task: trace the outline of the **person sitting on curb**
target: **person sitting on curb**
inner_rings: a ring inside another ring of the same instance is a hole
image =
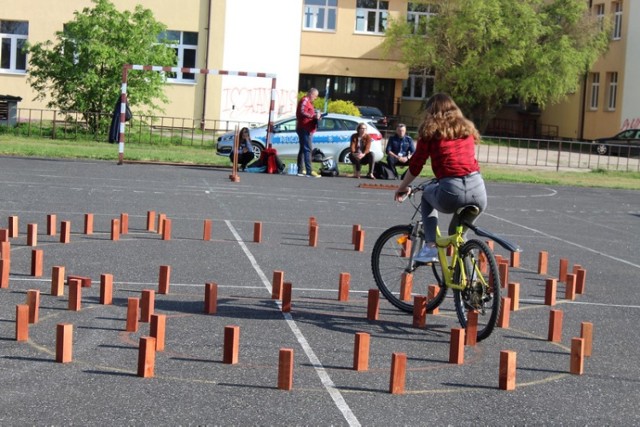
[[[238,164],[243,172],[245,171],[249,162],[251,162],[254,158],[253,145],[252,147],[250,132],[247,127],[243,127],[240,131],[238,151]],[[231,153],[230,159],[233,163],[233,157],[234,153]]]
[[[360,178],[361,167],[363,163],[368,164],[369,170],[366,178],[375,179],[373,172],[375,161],[373,154],[370,150],[371,146],[371,137],[366,132],[368,126],[364,123],[358,123],[357,132],[351,136],[350,149],[349,157],[354,166],[354,178]]]
[[[409,166],[409,160],[415,151],[415,147],[413,139],[410,136],[406,135],[406,125],[402,123],[399,123],[396,128],[396,133],[392,136],[389,139],[386,146],[387,162],[390,168],[392,169],[396,179],[398,179],[399,175],[396,166]]]

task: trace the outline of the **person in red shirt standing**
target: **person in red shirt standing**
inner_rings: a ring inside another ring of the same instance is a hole
[[[449,214],[454,214],[449,225],[449,234],[455,233],[455,228],[464,221],[472,224],[479,214],[485,210],[487,205],[487,198],[485,186],[475,155],[475,144],[480,141],[480,136],[474,124],[466,118],[450,96],[442,92],[432,96],[427,102],[426,115],[419,129],[416,151],[409,161],[409,168],[394,196],[396,201],[402,201],[409,190],[408,186],[420,173],[427,159],[431,158],[432,169],[436,180],[424,188],[421,206],[424,227],[425,245],[413,260],[422,263],[438,262],[437,250],[435,246],[436,230],[438,222],[438,211]],[[476,205],[479,209],[479,213],[473,217],[460,218],[456,210],[467,205]]]
[[[321,116],[315,109],[313,105],[314,100],[318,97],[318,90],[315,88],[311,88],[304,97],[301,98],[297,105],[296,112],[296,132],[298,136],[300,146],[297,160],[298,168],[298,176],[304,176],[303,170],[306,171],[306,175],[310,177],[321,177],[318,173],[312,170],[311,161],[312,141],[313,135],[317,128],[319,120]]]

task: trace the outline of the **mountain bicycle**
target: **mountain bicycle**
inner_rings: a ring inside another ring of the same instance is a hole
[[[432,181],[427,181],[415,187],[411,187],[406,199],[410,200],[415,209],[410,224],[393,226],[382,233],[375,243],[372,254],[372,271],[377,286],[388,301],[401,310],[413,313],[413,295],[427,295],[429,284],[438,285],[427,304],[427,310],[432,311],[443,302],[448,289],[452,289],[456,314],[462,327],[466,328],[468,310],[477,310],[478,314],[477,342],[486,338],[493,332],[500,309],[500,274],[494,254],[485,242],[477,239],[465,240],[464,235],[467,229],[472,230],[476,235],[490,239],[509,251],[521,251],[518,246],[491,232],[464,221],[452,235],[442,236],[438,227],[436,234],[436,243],[439,262],[423,264],[413,260],[424,244],[424,234],[420,208],[422,197],[415,198]],[[469,214],[478,215],[478,206],[468,205],[456,211],[463,220]],[[411,291],[407,291],[407,282],[411,283]]]

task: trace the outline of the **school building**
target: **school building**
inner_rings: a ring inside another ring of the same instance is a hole
[[[178,4],[148,0],[111,0],[119,10],[133,10],[135,3],[152,10],[156,19],[164,23],[175,46],[179,66],[218,70],[273,73],[277,75],[276,117],[285,117],[294,114],[297,93],[314,86],[323,94],[328,86],[331,99],[351,100],[357,105],[377,106],[388,115],[410,123],[419,121],[421,101],[433,93],[436,76],[413,73],[395,58],[384,58],[381,47],[388,18],[405,16],[418,32],[437,10],[437,0],[432,5],[401,0],[184,0]],[[614,25],[609,50],[584,77],[581,88],[560,104],[549,106],[543,111],[522,108],[518,105],[506,106],[498,118],[524,135],[528,130],[555,129],[556,137],[586,139],[610,135],[625,127],[640,127],[640,2],[636,0],[589,0],[590,11],[600,19],[611,19]],[[177,73],[167,80],[166,93],[171,102],[164,107],[166,116],[206,120],[246,121],[264,124],[268,119],[272,81],[264,78]],[[45,0],[24,0],[0,11],[0,94],[21,97],[19,108],[45,109],[45,102],[33,100],[35,95],[27,83],[28,57],[20,51],[26,40],[33,43],[54,39],[55,32],[63,29],[63,23],[74,19],[74,12],[94,5],[90,0],[67,0],[53,3]]]

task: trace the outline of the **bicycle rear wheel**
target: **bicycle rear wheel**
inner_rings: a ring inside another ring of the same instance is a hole
[[[417,266],[413,263],[409,265],[409,254],[404,250],[407,246],[403,243],[410,237],[412,229],[411,225],[397,225],[383,232],[377,240],[373,249],[371,262],[373,275],[377,286],[388,301],[399,309],[408,312],[413,312],[413,296],[418,295],[428,296],[428,286],[432,284],[440,286],[440,290],[432,300],[428,301],[427,310],[431,310],[441,304],[446,294],[446,287],[442,286],[442,282],[435,265],[425,265]],[[411,295],[404,301],[400,294],[401,290],[402,276],[404,272],[412,273]],[[411,241],[411,252],[418,253],[420,242]]]
[[[454,290],[454,303],[459,321],[464,329],[467,325],[467,311],[472,310],[478,310],[478,321],[477,342],[487,338],[492,332],[495,326],[500,309],[500,276],[496,261],[491,250],[484,242],[474,239],[466,242],[460,249],[460,263],[457,268],[464,265],[466,280],[466,287],[463,291]],[[482,257],[486,265],[486,269],[481,268],[480,263]],[[454,276],[454,282],[458,284],[458,280]]]

